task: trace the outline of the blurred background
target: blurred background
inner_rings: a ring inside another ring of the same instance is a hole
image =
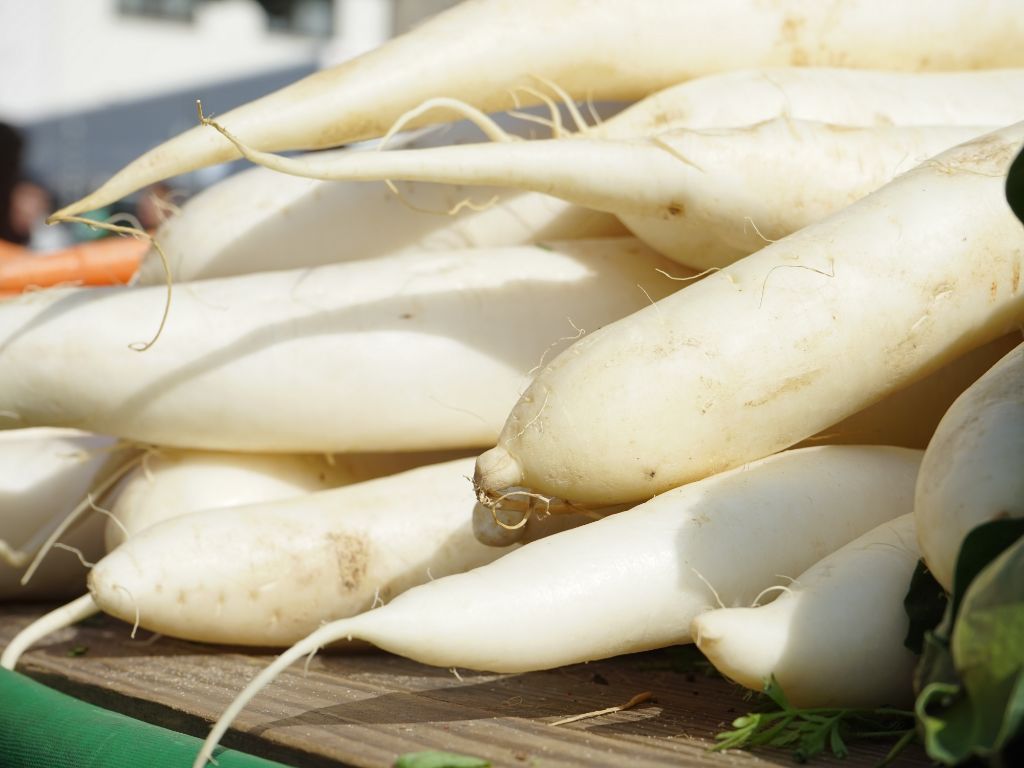
[[[315,70],[348,59],[421,22],[457,0],[0,0],[0,239],[42,252],[102,234],[88,228],[46,227],[42,221],[49,212],[84,195],[141,153],[196,123],[195,100],[201,98],[208,113],[217,114],[272,91]],[[117,209],[134,214],[147,229],[159,221],[161,198],[176,203],[233,171],[232,165],[204,169],[142,192]]]

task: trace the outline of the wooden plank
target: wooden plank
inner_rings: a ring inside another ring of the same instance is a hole
[[[245,709],[224,744],[301,767],[386,768],[402,753],[434,748],[487,758],[495,766],[550,768],[666,768],[699,768],[791,766],[791,756],[781,753],[708,753],[715,732],[750,707],[741,689],[681,659],[694,657],[679,648],[535,673],[504,675],[436,669],[383,653],[324,653],[311,660],[306,675],[300,666],[291,669]],[[273,651],[215,647],[147,635],[131,641],[127,624],[99,616],[49,637],[25,655],[18,669],[58,689],[104,707],[200,737],[246,681],[273,658]],[[47,606],[6,606],[0,619],[0,646],[45,610]],[[848,759],[820,758],[815,765],[860,768],[878,763],[887,745],[857,746]],[[633,709],[553,727],[550,723],[561,718],[620,705],[645,690],[654,697]],[[893,764],[902,768],[930,766],[920,749],[912,748]]]

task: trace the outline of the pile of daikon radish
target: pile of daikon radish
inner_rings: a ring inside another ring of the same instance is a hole
[[[4,597],[17,597],[14,581],[50,537],[93,560],[102,524],[109,553],[88,571],[88,592],[29,627],[4,650],[6,667],[46,632],[99,610],[159,633],[202,641],[290,648],[257,677],[216,725],[195,765],[204,763],[239,709],[283,667],[327,644],[357,639],[429,664],[515,673],[694,641],[726,676],[758,690],[772,674],[795,705],[905,705],[913,696],[902,598],[920,556],[947,589],[962,536],[992,515],[1024,515],[1024,229],[1004,200],[1005,173],[1024,140],[1024,14],[1009,0],[749,2],[470,0],[367,55],[204,123],[151,151],[55,218],[70,219],[165,177],[243,155],[259,165],[199,194],[166,223],[132,288],[46,290],[0,303],[0,416],[3,483]],[[83,570],[69,552],[46,553],[46,595],[73,589]],[[334,146],[387,134],[384,143],[286,159],[270,152]],[[593,103],[613,100],[636,103],[602,121]],[[174,278],[165,323],[148,343],[166,308],[165,271]],[[76,505],[76,542],[63,536]],[[396,133],[451,118],[457,125]],[[59,560],[77,568],[61,582]]]

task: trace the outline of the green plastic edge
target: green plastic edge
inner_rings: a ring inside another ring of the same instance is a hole
[[[202,745],[200,739],[147,723],[72,698],[18,673],[0,669],[0,760],[5,768],[186,768],[190,767]],[[219,768],[288,768],[281,764],[232,750],[222,749],[214,752]]]

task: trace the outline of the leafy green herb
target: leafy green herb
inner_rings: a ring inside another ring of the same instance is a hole
[[[827,751],[839,758],[848,755],[847,741],[851,739],[889,737],[898,740],[882,764],[892,760],[915,737],[914,712],[896,709],[795,708],[788,702],[779,683],[772,676],[767,683],[764,692],[775,709],[768,711],[745,715],[733,721],[733,730],[716,734],[717,744],[711,749],[718,750],[761,746],[792,749],[795,760],[803,763]]]
[[[483,759],[452,753],[437,751],[423,751],[400,755],[393,765],[393,768],[489,768],[490,762]]]

